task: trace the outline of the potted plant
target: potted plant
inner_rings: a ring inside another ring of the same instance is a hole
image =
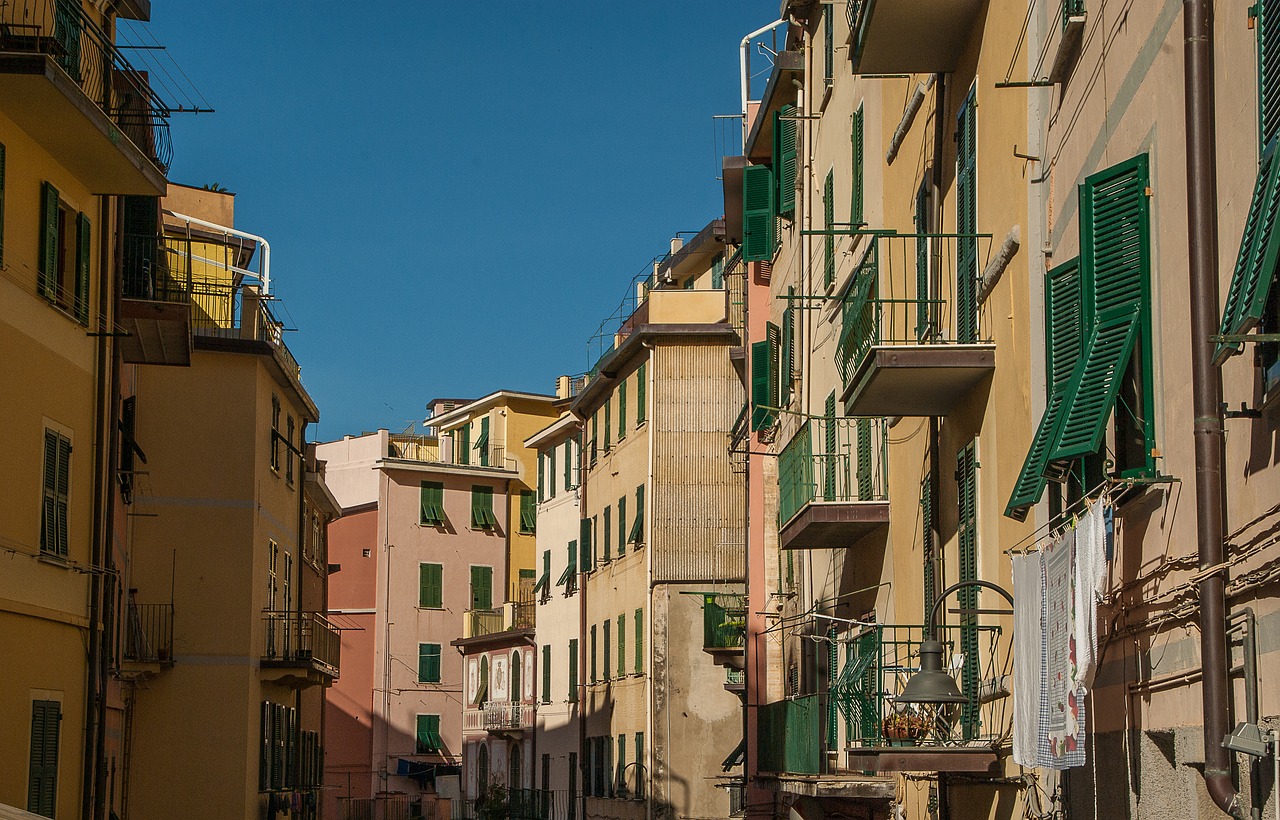
[[[882,725],[883,734],[890,744],[896,746],[915,745],[917,741],[925,736],[929,729],[928,721],[924,716],[911,712],[903,711],[891,713],[884,718]]]

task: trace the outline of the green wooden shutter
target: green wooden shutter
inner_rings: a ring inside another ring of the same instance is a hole
[[[1134,349],[1139,330],[1138,311],[1135,307],[1129,314],[1110,317],[1096,326],[1090,338],[1085,356],[1069,390],[1055,448],[1049,457],[1051,462],[1061,462],[1096,452],[1104,435],[1106,422],[1114,405],[1128,360]]]
[[[462,427],[458,428],[460,443],[456,452],[457,463],[465,465],[470,463],[470,421],[467,421]]]
[[[612,401],[606,400],[604,407],[604,418],[603,422],[604,430],[604,438],[603,447],[607,453],[611,448],[612,425],[611,418]]]
[[[565,446],[563,473],[564,487],[566,491],[574,487],[573,478],[574,455],[573,438],[565,441]]]
[[[425,481],[420,484],[420,523],[425,525],[440,526],[445,523],[444,506],[444,486],[442,482]]]
[[[638,545],[643,542],[644,532],[644,484],[637,486],[636,493],[636,508],[634,521],[628,536],[628,541]]]
[[[51,301],[57,300],[58,274],[59,218],[59,191],[51,184],[45,181],[42,185],[42,216],[39,235],[40,247],[38,274],[38,288],[41,295]]]
[[[921,484],[920,495],[921,516],[923,520],[922,547],[923,575],[923,614],[922,623],[929,623],[929,617],[936,599],[937,588],[936,583],[936,561],[933,522],[934,518],[934,488],[931,476],[926,476]]]
[[[639,366],[637,372],[637,426],[646,422],[646,395],[647,391],[646,368],[646,363],[642,362]]]
[[[419,606],[423,608],[440,608],[442,604],[443,585],[442,580],[442,565],[437,563],[420,563],[420,589]]]
[[[837,440],[836,399],[834,391],[827,396],[824,411],[824,435],[823,439],[824,449],[822,458],[824,478],[823,499],[829,501],[834,501],[836,497],[837,469]]]
[[[625,555],[628,532],[626,510],[626,496],[619,498],[617,507],[618,513],[617,517],[618,533],[618,546],[617,553],[619,557]]]
[[[798,166],[798,131],[795,106],[788,104],[782,106],[774,115],[773,171],[777,181],[777,191],[775,198],[777,205],[777,213],[790,216],[795,210],[795,195]]]
[[[852,153],[852,181],[850,222],[856,225],[865,224],[864,205],[865,198],[864,189],[865,183],[864,160],[865,141],[864,134],[864,110],[861,104],[853,115],[851,131]]]
[[[774,191],[772,173],[766,165],[749,165],[743,169],[743,212],[744,216],[742,257],[745,262],[772,260],[774,247]]]
[[[627,384],[625,379],[618,384],[618,421],[617,440],[620,442],[625,439],[627,431],[626,421],[627,417],[626,388]]]
[[[537,484],[537,497],[539,502],[543,501],[547,498],[545,490],[546,486],[546,475],[545,464],[546,454],[539,454],[537,460],[538,469]]]
[[[472,527],[479,529],[493,529],[497,524],[493,501],[494,492],[492,487],[480,485],[472,485]]]
[[[59,703],[51,700],[35,700],[32,704],[32,714],[29,765],[28,811],[51,818],[55,816],[57,785],[59,742],[61,713]]]
[[[617,677],[621,678],[626,674],[625,663],[625,616],[621,614],[617,616]]]
[[[824,226],[826,232],[824,236],[824,276],[823,281],[824,287],[830,287],[835,281],[835,245],[834,226],[835,219],[834,212],[834,173],[833,169],[828,172],[825,180],[823,192]]]
[[[69,479],[71,448],[70,440],[58,435],[57,439],[56,504],[55,508],[56,526],[56,551],[59,556],[67,557],[69,549],[68,524],[69,494]]]
[[[839,645],[836,628],[832,626],[827,629],[826,636],[827,662],[826,732],[826,750],[835,751],[839,746],[839,705],[838,688],[839,668],[838,655]]]
[[[5,182],[6,174],[5,170],[6,150],[4,144],[0,142],[0,268],[3,268],[4,258],[4,226]]]
[[[569,702],[577,702],[578,674],[579,655],[577,639],[570,639],[568,645],[568,698]]]
[[[611,653],[612,649],[611,636],[611,621],[607,619],[602,623],[603,653],[603,676],[605,680],[609,680],[612,676]]]
[[[486,566],[477,566],[473,565],[470,569],[471,577],[471,610],[487,610],[492,609],[492,567]]]
[[[532,492],[527,490],[522,490],[520,493],[520,532],[526,534],[532,534],[536,532],[536,520],[537,518],[535,498]]]
[[[593,684],[597,682],[597,626],[593,623],[590,627],[589,637],[590,639],[589,649],[590,653],[589,664],[589,681]]]
[[[1262,318],[1280,258],[1280,149],[1280,142],[1273,142],[1265,151],[1260,164],[1235,266],[1225,302],[1220,331],[1223,335],[1247,334]],[[1220,342],[1215,351],[1215,362],[1220,363],[1243,348],[1239,342]],[[1273,26],[1280,29],[1280,19]]]
[[[977,580],[978,522],[977,497],[977,441],[973,438],[957,455],[957,479],[959,562],[958,574],[960,582]],[[979,680],[979,646],[975,613],[961,616],[961,650],[966,660],[962,672],[962,691],[970,700],[963,706],[961,716],[964,739],[972,738],[977,729],[977,692]],[[969,586],[958,591],[957,595],[961,608],[972,613],[977,607],[977,587]]]
[[[634,615],[634,669],[637,674],[643,673],[644,669],[643,659],[644,637],[644,620],[642,608],[636,608]]]
[[[874,495],[873,467],[872,428],[871,420],[867,418],[859,418],[856,423],[857,437],[857,459],[856,472],[858,499],[863,501],[872,499]]]
[[[779,358],[780,407],[784,407],[789,404],[792,393],[793,383],[795,376],[795,314],[797,309],[794,304],[795,288],[789,285],[787,293],[788,298],[782,318],[780,360]]]
[[[52,431],[46,429],[44,439],[42,520],[41,533],[41,550],[45,552],[57,552],[57,517],[58,483],[57,479],[58,457],[58,435]]]
[[[479,449],[479,464],[482,466],[489,466],[489,456],[490,452],[489,441],[489,435],[490,421],[487,415],[481,419],[481,431],[474,448]]]
[[[271,735],[271,719],[272,709],[269,701],[263,701],[260,708],[260,744],[259,787],[260,791],[265,791],[271,788],[270,777]]]
[[[916,232],[916,312],[917,316],[916,329],[917,339],[923,341],[930,335],[933,323],[931,318],[929,252],[929,240],[927,236],[929,225],[928,205],[929,201],[928,187],[922,185],[917,192],[915,203],[914,225]]]
[[[433,751],[432,744],[430,715],[419,714],[416,718],[416,753],[423,754]]]
[[[592,557],[592,524],[591,519],[580,519],[580,551],[581,555],[580,568],[582,572],[590,572],[594,567]]]
[[[612,512],[611,507],[605,506],[603,513],[604,536],[603,541],[603,557],[606,562],[610,561],[612,556],[612,531],[611,518]]]
[[[542,650],[542,703],[550,703],[551,697],[551,645],[543,645]]]
[[[767,409],[769,401],[769,385],[772,380],[770,374],[771,362],[769,352],[769,342],[767,340],[752,343],[751,370],[752,402],[752,430],[757,431],[769,427],[772,419],[772,412]]]
[[[957,195],[957,269],[956,300],[957,342],[972,343],[977,340],[977,301],[978,251],[976,217],[976,87],[971,88],[958,114],[956,191]]]
[[[1280,135],[1280,4],[1274,0],[1259,0],[1255,6],[1258,12],[1257,38],[1258,42],[1258,73],[1259,145],[1264,147]]]
[[[87,325],[89,313],[91,255],[91,223],[84,213],[78,213],[77,218],[76,251],[75,294],[74,314],[79,322]]]
[[[712,266],[712,289],[718,290],[723,289],[724,285],[723,277],[725,264],[725,258],[723,254],[719,254],[713,259]],[[0,162],[2,162],[2,146],[0,146]],[[2,194],[2,180],[0,180],[0,194]],[[0,202],[1,207],[3,202]],[[1,217],[3,212],[0,212]]]
[[[419,643],[418,683],[438,683],[440,679],[440,664],[441,648],[440,644]]]

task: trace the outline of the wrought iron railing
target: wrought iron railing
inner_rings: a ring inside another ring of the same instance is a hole
[[[173,662],[173,604],[139,604],[131,600],[127,606],[123,653],[123,660],[140,663],[157,663],[164,664]]]
[[[982,305],[980,276],[990,249],[990,236],[981,234],[900,234],[879,232],[868,234],[868,244],[841,301],[842,326],[835,359],[845,385],[849,384],[871,347],[882,345],[922,345],[971,344],[990,341],[990,329]]]
[[[477,708],[464,709],[463,731],[512,730],[531,730],[536,722],[536,704],[505,701],[490,701]]]
[[[177,303],[188,302],[191,298],[193,274],[190,254],[182,252],[177,241],[157,235],[128,235],[122,238],[122,294],[123,298]]]
[[[168,119],[171,109],[152,90],[146,74],[133,67],[102,28],[84,12],[78,0],[8,0],[0,4],[0,52],[43,54],[51,58],[97,107],[119,126],[121,132],[163,171],[167,172],[172,160],[172,145],[169,133]]]
[[[780,454],[778,465],[779,485],[779,525],[784,525],[810,502],[854,502],[887,500],[888,443],[887,424],[884,418],[840,418],[811,418],[802,425]]]
[[[703,593],[703,607],[704,649],[730,649],[743,647],[745,642],[746,610],[746,596],[738,593]]]
[[[340,631],[319,613],[299,613],[271,612],[264,617],[265,642],[262,659],[264,663],[276,665],[313,665],[337,679],[340,665]]]

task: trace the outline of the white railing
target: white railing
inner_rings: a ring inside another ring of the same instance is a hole
[[[536,704],[507,702],[488,702],[479,708],[469,708],[464,711],[463,732],[472,732],[508,730],[532,730],[536,720]]]

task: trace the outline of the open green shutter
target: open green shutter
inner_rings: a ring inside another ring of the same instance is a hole
[[[1077,370],[1068,389],[1056,446],[1049,456],[1050,463],[1061,462],[1094,453],[1098,450],[1128,362],[1139,333],[1139,311],[1136,307],[1129,313],[1108,318],[1096,326],[1089,340],[1085,356]]]
[[[825,179],[823,192],[824,226],[826,232],[823,238],[824,242],[824,276],[823,281],[824,287],[830,287],[835,281],[835,237],[833,233],[834,227],[834,171],[830,170]]]
[[[617,517],[618,533],[618,548],[617,553],[619,557],[625,554],[628,532],[626,510],[626,496],[618,498],[618,513]]]
[[[1060,425],[1066,390],[1050,395],[1044,414],[1040,421],[1011,496],[1006,506],[1005,515],[1020,521],[1025,520],[1029,507],[1039,502],[1046,484],[1045,472],[1051,450],[1055,446],[1057,430]]]
[[[79,322],[87,324],[89,313],[91,254],[91,223],[84,213],[78,213],[77,218],[76,250],[75,295],[74,313]]]
[[[578,669],[579,656],[577,639],[571,639],[568,644],[568,701],[577,703]]]
[[[38,286],[40,294],[45,298],[52,301],[57,299],[58,254],[59,238],[59,193],[52,184],[45,181],[42,185],[40,235],[40,249],[38,275]]]
[[[770,343],[766,340],[752,343],[751,348],[752,430],[757,431],[771,426],[773,416],[772,411],[768,409],[769,401],[769,391],[772,380],[770,372],[771,368]]]
[[[957,455],[957,481],[959,561],[958,573],[960,582],[977,581],[978,520],[977,499],[977,441],[973,438]],[[961,715],[963,738],[971,739],[978,728],[977,694],[980,675],[979,663],[965,663],[961,673],[962,692],[970,699],[963,705]],[[961,650],[965,658],[979,658],[979,638],[976,627],[976,614],[961,615]],[[969,586],[960,590],[957,595],[962,610],[973,613],[977,606],[977,587]]]
[[[573,479],[574,453],[574,439],[568,439],[564,444],[565,449],[563,467],[563,475],[564,487],[567,491],[574,486]]]
[[[588,572],[594,569],[592,555],[592,520],[584,518],[580,520],[580,571],[584,572]]]
[[[628,536],[628,541],[638,545],[643,542],[644,532],[644,485],[638,485],[636,492],[636,509],[634,521]]]
[[[774,132],[773,170],[777,180],[777,213],[785,215],[793,214],[795,207],[795,195],[798,166],[798,131],[795,105],[784,105],[775,113]]]
[[[625,675],[626,671],[625,664],[625,616],[621,614],[617,616],[617,675],[620,679]]]
[[[531,491],[525,490],[520,491],[520,516],[521,520],[520,531],[525,534],[532,534],[536,532],[536,518],[537,518],[535,497]]]
[[[743,261],[772,261],[774,247],[774,193],[772,173],[766,165],[750,165],[743,169],[743,212],[744,216],[742,254]]]
[[[1280,3],[1275,0],[1259,0],[1255,6],[1258,12],[1258,77],[1260,146],[1265,146],[1280,135]]]
[[[923,184],[918,191],[915,199],[914,226],[917,236],[915,243],[916,291],[915,295],[917,320],[915,328],[917,339],[923,341],[930,335],[933,323],[930,307],[930,277],[929,260],[930,242],[923,235],[929,232],[929,188]]]
[[[834,501],[836,496],[837,457],[836,397],[834,391],[827,396],[824,408],[824,433],[822,461],[824,478],[823,493],[823,499],[827,501]],[[800,448],[797,452],[803,463],[805,459],[804,448]],[[811,472],[812,468],[806,466],[803,472]]]
[[[864,188],[865,184],[864,161],[865,144],[864,133],[864,108],[860,105],[853,115],[851,131],[852,152],[852,175],[851,208],[850,222],[856,225],[865,224],[864,207]]]
[[[978,252],[976,217],[976,86],[970,89],[958,116],[956,190],[957,194],[957,265],[956,302],[957,342],[972,343],[977,340],[977,302]]]
[[[458,428],[459,445],[456,453],[457,463],[465,465],[470,463],[470,421],[467,421],[462,427]]]
[[[57,497],[58,435],[52,431],[46,429],[44,440],[42,516],[41,537],[41,550],[47,552],[56,552],[57,536],[56,537]]]
[[[641,363],[637,370],[637,426],[645,422],[646,418],[646,395],[647,391],[646,368],[646,363]]]
[[[1234,270],[1225,302],[1220,331],[1223,335],[1247,334],[1262,318],[1280,258],[1280,167],[1280,141],[1274,141],[1265,151],[1259,168]],[[1239,342],[1221,342],[1216,347],[1214,361],[1220,364],[1243,347]]]
[[[936,581],[935,547],[933,521],[934,496],[932,475],[926,475],[921,484],[920,497],[921,517],[923,521],[922,541],[923,581],[923,612],[922,623],[928,623],[936,598],[937,587]]]
[[[539,503],[547,498],[546,491],[546,483],[545,454],[539,454],[537,458],[538,475],[537,476],[537,496]]]
[[[644,634],[644,621],[642,608],[636,608],[634,616],[634,639],[635,643],[634,650],[634,668],[636,673],[643,673],[644,669],[643,660]]]
[[[780,407],[784,407],[789,404],[791,396],[795,370],[794,340],[795,330],[795,313],[797,309],[793,304],[795,292],[795,287],[788,287],[788,301],[782,317],[781,338],[781,347],[779,363],[779,371]]]
[[[858,499],[863,501],[871,500],[874,494],[873,466],[872,427],[871,420],[867,418],[859,418],[856,423],[857,437],[857,457],[856,472]]]
[[[542,703],[549,703],[551,699],[551,645],[543,645],[542,650]],[[546,764],[544,762],[544,774]]]
[[[605,506],[603,513],[603,524],[604,528],[603,549],[603,557],[606,562],[610,561],[612,557],[612,510],[610,506]]]

